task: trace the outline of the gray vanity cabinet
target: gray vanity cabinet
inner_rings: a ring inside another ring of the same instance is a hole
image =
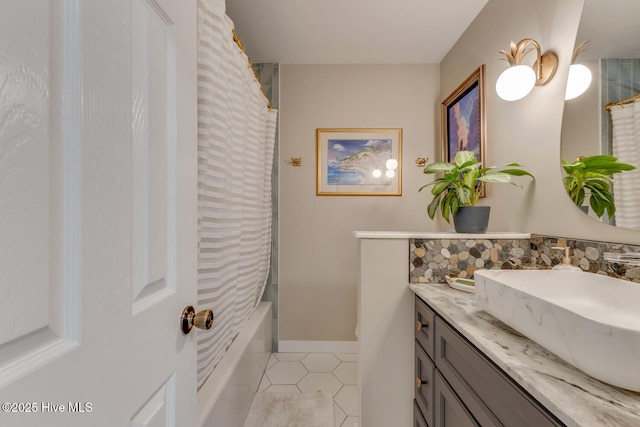
[[[416,389],[414,394],[417,411],[429,427],[466,426],[499,427],[531,427],[562,426],[563,424],[523,390],[509,377],[418,297],[416,297]],[[425,337],[424,329],[428,330],[428,336]],[[424,345],[432,349],[430,353]],[[414,421],[415,426],[421,425]]]
[[[421,411],[418,406],[416,401],[414,400],[413,414],[414,418],[413,427],[431,427],[426,422],[423,416]]]
[[[435,380],[435,404],[437,408],[435,412],[435,425],[442,427],[478,427],[479,425],[466,408],[460,399],[438,371]]]
[[[434,413],[433,408],[435,388],[435,364],[433,363],[435,348],[435,322],[436,316],[435,312],[416,296],[415,303],[415,382],[414,405],[417,405],[417,411],[427,426],[432,427],[434,424]],[[416,421],[414,421],[415,426],[420,424]]]

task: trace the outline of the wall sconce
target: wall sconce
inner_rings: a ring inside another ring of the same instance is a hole
[[[581,52],[584,47],[590,40],[586,40],[576,47],[572,56],[572,62],[569,71],[565,96],[565,100],[573,99],[583,94],[589,87],[592,80],[592,74],[589,68],[582,64],[576,64],[574,63],[577,57]]]
[[[544,85],[550,81],[556,72],[558,64],[558,57],[552,52],[542,53],[539,43],[533,39],[522,39],[517,45],[512,40],[511,45],[511,51],[500,50],[499,53],[503,53],[511,66],[500,75],[496,83],[496,91],[499,97],[507,101],[513,101],[521,99],[528,95],[534,86],[539,86]],[[537,53],[537,59],[533,66],[535,70],[527,65],[522,64],[522,60],[530,51],[535,50],[529,46],[534,46]]]
[[[287,161],[291,166],[300,167],[302,164],[302,158],[300,157],[297,158],[291,157],[289,161]]]
[[[415,162],[417,167],[425,167],[428,160],[428,158],[424,158],[421,157],[417,158],[416,157]]]

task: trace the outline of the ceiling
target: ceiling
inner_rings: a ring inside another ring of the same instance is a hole
[[[234,22],[238,36],[245,46],[247,55],[252,62],[271,62],[285,64],[386,64],[439,63],[484,6],[488,0],[226,0],[227,14]]]

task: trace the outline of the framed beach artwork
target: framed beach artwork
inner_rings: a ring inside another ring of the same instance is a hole
[[[401,178],[402,129],[397,128],[375,129],[334,129],[318,128],[316,132],[317,156],[317,169],[316,194],[320,196],[331,195],[337,195],[366,196],[370,195],[387,196],[401,196]]]
[[[476,70],[447,98],[442,103],[442,142],[443,162],[453,162],[457,152],[463,150],[474,152],[479,163],[484,166],[485,137],[484,98],[484,83],[485,65],[483,64]],[[482,198],[486,191],[483,187]]]

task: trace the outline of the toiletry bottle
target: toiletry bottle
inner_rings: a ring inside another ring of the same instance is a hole
[[[564,256],[563,256],[560,264],[555,265],[552,269],[555,270],[582,271],[584,271],[580,267],[573,265],[572,260],[570,253],[571,249],[570,247],[552,247],[552,249],[559,249],[564,250]]]

